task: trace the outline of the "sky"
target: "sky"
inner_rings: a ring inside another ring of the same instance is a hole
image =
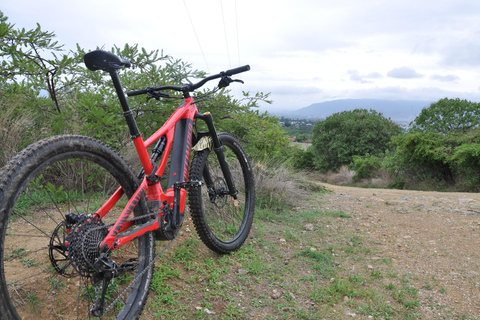
[[[338,99],[359,99],[422,100],[433,102],[446,97],[480,101],[480,1],[464,0],[279,0],[272,1],[260,0],[138,0],[134,1],[110,0],[55,1],[51,0],[1,0],[0,9],[17,28],[33,29],[38,22],[45,31],[53,31],[66,50],[74,50],[77,44],[88,50],[102,47],[108,50],[114,45],[135,44],[148,50],[159,49],[176,59],[191,63],[192,67],[212,74],[249,63],[252,70],[237,77],[245,81],[245,85],[235,84],[232,93],[239,98],[242,91],[271,93],[272,105],[261,104],[261,109],[276,112],[295,110],[320,102]]]

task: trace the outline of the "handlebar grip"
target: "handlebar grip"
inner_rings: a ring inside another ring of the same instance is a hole
[[[244,65],[246,66],[243,66],[228,70],[223,73],[228,76],[229,76],[240,73],[245,72],[250,70],[250,66],[248,65]]]
[[[126,93],[128,97],[133,96],[145,94],[147,93],[147,89],[142,89],[140,90],[130,91]]]

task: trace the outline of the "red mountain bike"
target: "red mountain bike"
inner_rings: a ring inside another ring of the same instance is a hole
[[[129,62],[100,49],[86,54],[84,58],[87,69],[109,71],[135,147],[142,165],[142,171],[136,175],[121,156],[101,142],[85,136],[67,135],[51,137],[32,144],[12,159],[0,174],[0,275],[0,319],[83,319],[102,316],[108,319],[139,319],[146,302],[155,262],[177,235],[183,223],[188,188],[190,214],[200,239],[212,250],[222,254],[240,249],[249,234],[254,214],[255,198],[253,174],[246,154],[240,143],[230,134],[216,132],[211,113],[198,113],[190,93],[212,80],[220,79],[218,87],[228,86],[232,82],[231,75],[250,70],[248,65],[207,77],[194,85],[153,87],[126,93],[130,96],[144,94],[157,99],[170,96],[163,90],[174,90],[183,93],[183,101],[161,128],[144,141],[128,104],[117,73],[118,69],[131,66]],[[155,254],[155,240],[170,240],[160,253]],[[202,133],[195,129],[198,120],[204,121],[208,130]],[[169,161],[168,180],[164,181],[164,171]],[[146,149],[153,145],[150,155]]]

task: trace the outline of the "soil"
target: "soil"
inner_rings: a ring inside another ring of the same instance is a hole
[[[326,184],[322,184],[334,192],[325,195],[322,199],[324,211],[341,211],[352,216],[350,227],[365,234],[365,238],[382,259],[389,258],[392,262],[392,267],[400,274],[410,274],[417,289],[420,302],[419,312],[422,319],[440,319],[461,318],[476,319],[480,317],[480,263],[479,244],[480,222],[480,194],[470,193],[450,193],[347,187]]]

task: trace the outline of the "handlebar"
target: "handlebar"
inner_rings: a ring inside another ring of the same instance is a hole
[[[207,82],[216,79],[230,76],[236,74],[248,71],[250,70],[250,66],[248,65],[243,66],[228,70],[205,78],[194,84],[189,84],[182,86],[178,86],[170,85],[155,87],[148,87],[143,89],[127,92],[127,96],[133,96],[145,94],[151,92],[159,91],[164,90],[171,90],[183,92],[184,94],[188,94],[188,92],[192,92],[201,87]]]

